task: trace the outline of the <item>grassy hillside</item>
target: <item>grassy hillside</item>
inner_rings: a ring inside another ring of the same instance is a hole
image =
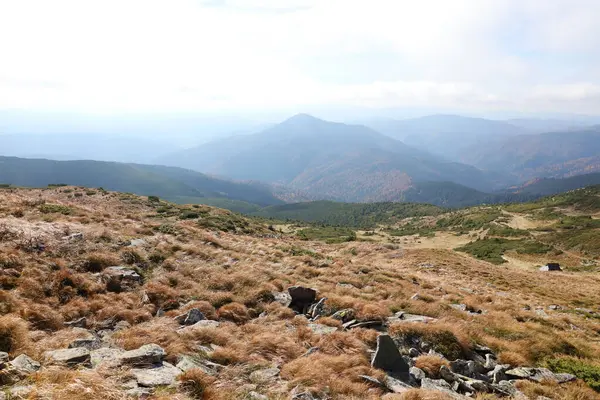
[[[73,187],[56,187],[48,189],[0,188],[0,349],[3,353],[0,372],[0,392],[5,398],[96,400],[112,400],[142,397],[155,400],[341,399],[446,399],[453,381],[461,397],[490,400],[508,399],[507,390],[523,399],[598,400],[600,389],[600,343],[598,339],[600,279],[591,257],[581,264],[574,264],[583,249],[573,248],[562,253],[546,253],[545,246],[557,248],[566,242],[546,242],[547,235],[572,231],[593,233],[598,219],[600,187],[574,192],[509,209],[503,207],[479,207],[427,216],[445,211],[420,207],[395,210],[391,205],[379,205],[381,211],[409,217],[397,221],[398,225],[428,226],[435,230],[432,237],[397,237],[378,230],[369,236],[350,228],[301,227],[298,232],[281,233],[258,220],[208,206],[178,205],[130,194]],[[391,338],[385,357],[395,356],[398,363],[415,366],[413,377],[389,372],[379,361],[386,335]],[[574,374],[573,378],[544,371],[543,379],[523,378],[523,369],[511,372],[515,367],[537,367]],[[494,368],[481,354],[495,360],[508,375],[493,373],[500,386],[476,379]],[[550,257],[564,266],[564,272],[540,272],[534,264]],[[494,235],[526,231],[528,236],[474,238],[485,235],[497,225]]]

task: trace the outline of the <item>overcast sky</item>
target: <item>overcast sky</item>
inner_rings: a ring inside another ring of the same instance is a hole
[[[327,105],[382,107],[449,107],[471,110],[555,111],[600,114],[600,0],[185,0],[70,0],[0,0],[0,108],[103,111],[174,111],[270,109]]]

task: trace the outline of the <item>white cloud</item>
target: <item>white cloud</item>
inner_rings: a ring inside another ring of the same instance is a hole
[[[600,3],[595,0],[453,0],[276,0],[106,0],[102,1],[58,0],[0,0],[0,107],[103,110],[188,110],[297,107],[333,104],[383,107],[408,105],[445,106],[474,109],[505,108],[566,111],[565,97],[577,97],[576,111],[599,112],[596,89],[600,82]]]

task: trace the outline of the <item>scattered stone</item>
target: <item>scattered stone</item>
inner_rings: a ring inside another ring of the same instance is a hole
[[[84,237],[83,233],[75,233],[70,235],[62,237],[62,240],[73,242],[76,241],[80,241],[84,239]]]
[[[216,375],[216,370],[211,368],[206,365],[205,361],[193,356],[184,355],[179,357],[176,367],[185,372],[190,369],[199,369],[208,375]]]
[[[546,318],[548,317],[548,314],[542,309],[544,308],[536,308],[535,311],[536,314],[541,317]]]
[[[342,321],[342,323],[345,323],[350,321],[354,319],[355,315],[355,310],[349,308],[347,309],[340,310],[334,313],[331,317],[338,320]]]
[[[419,368],[415,367],[411,367],[409,370],[409,373],[411,377],[415,380],[420,382],[422,379],[426,378],[426,375],[424,371]]]
[[[0,363],[5,362],[7,362],[9,359],[9,354],[5,352],[0,351]]]
[[[263,369],[254,371],[250,374],[249,378],[251,382],[258,384],[265,384],[270,382],[274,380],[278,376],[280,372],[279,368],[269,368],[267,369]]]
[[[44,353],[44,358],[51,364],[65,365],[70,366],[74,366],[80,364],[90,364],[90,351],[85,348],[71,348],[69,349],[61,349],[52,351],[48,351]]]
[[[491,379],[492,383],[497,384],[508,379],[506,375],[506,371],[510,370],[510,365],[505,365],[497,364],[492,371],[488,372],[487,376]]]
[[[289,307],[292,300],[292,298],[289,293],[283,292],[275,292],[274,294],[273,292],[274,300],[275,302],[279,303],[285,307]]]
[[[38,371],[41,367],[40,363],[32,359],[25,354],[21,354],[9,362],[13,366],[17,369],[30,373]]]
[[[372,367],[384,370],[393,374],[408,374],[410,367],[400,354],[398,349],[392,338],[386,334],[380,334],[377,339],[377,347],[372,362]]]
[[[314,333],[319,334],[329,334],[334,332],[337,331],[337,327],[332,327],[316,323],[308,323],[308,328],[312,330]]]
[[[323,315],[324,315],[324,311],[326,298],[322,298],[317,302],[310,306],[308,310],[308,314],[309,318],[315,319]]]
[[[540,267],[539,270],[544,272],[555,271],[562,271],[562,270],[559,263],[549,263],[544,266]]]
[[[436,318],[420,315],[406,313],[403,311],[399,311],[392,316],[387,318],[387,324],[390,325],[394,323],[413,322],[428,323],[433,322],[437,320]]]
[[[383,330],[383,322],[380,320],[363,321],[359,322],[353,319],[352,323],[349,323],[343,324],[343,328],[345,329],[364,328],[368,328],[378,330]]]
[[[139,247],[144,246],[148,243],[143,239],[134,239],[132,240],[131,240],[129,245],[127,246],[130,247]]]
[[[447,366],[443,365],[440,368],[439,373],[442,378],[447,382],[451,383],[455,382],[460,381],[459,377],[450,370]]]
[[[409,356],[412,358],[418,357],[421,354],[419,350],[415,348],[410,348],[408,352]]]
[[[485,361],[484,368],[487,370],[492,370],[496,367],[497,363],[496,358],[493,354],[486,354],[485,357]]]
[[[202,320],[206,319],[203,313],[197,308],[193,308],[186,313],[179,315],[173,318],[181,325],[193,325]]]
[[[454,399],[467,399],[467,397],[459,394],[454,391],[452,386],[443,379],[436,380],[428,378],[424,378],[421,382],[421,388],[427,390],[436,390],[444,393]]]
[[[64,326],[67,327],[71,327],[86,328],[87,324],[87,320],[86,317],[81,317],[81,318],[67,322],[64,323]]]
[[[92,338],[81,338],[73,340],[69,345],[68,348],[85,348],[89,350],[92,350],[100,348],[102,346],[102,342],[98,339],[94,337]]]
[[[413,389],[413,387],[406,383],[402,381],[391,376],[387,375],[385,381],[385,385],[391,392],[396,393],[402,393],[407,391],[411,389]]]
[[[288,288],[288,292],[291,298],[291,301],[289,307],[300,313],[305,314],[308,308],[316,299],[317,292],[315,289],[298,286],[293,286]]]
[[[118,356],[119,360],[124,364],[135,366],[150,366],[161,363],[166,354],[163,348],[155,344],[146,344],[135,350],[126,351]]]
[[[180,369],[168,363],[164,362],[162,365],[152,368],[136,369],[132,369],[131,372],[140,386],[145,387],[168,386],[174,384],[178,375],[182,373]]]
[[[249,400],[269,400],[267,396],[261,394],[256,392],[257,391],[250,391],[247,396]]]
[[[142,279],[141,277],[133,268],[124,266],[112,266],[104,269],[102,273],[102,280],[106,283],[107,291],[118,293],[124,291],[129,291],[133,289],[141,283]]]
[[[555,311],[560,310],[563,308],[559,305],[551,305],[547,307],[549,308],[547,309]]]

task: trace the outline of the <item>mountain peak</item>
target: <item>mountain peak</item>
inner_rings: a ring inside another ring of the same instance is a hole
[[[290,123],[297,124],[297,123],[304,124],[309,123],[324,122],[326,122],[309,114],[305,113],[299,113],[289,118],[282,122],[282,124],[286,124]]]

